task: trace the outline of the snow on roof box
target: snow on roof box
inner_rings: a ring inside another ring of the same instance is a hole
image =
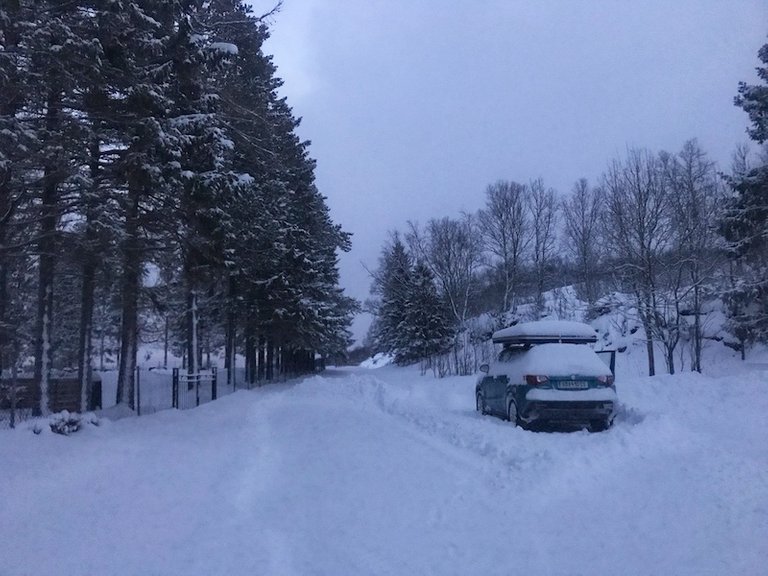
[[[504,344],[528,344],[551,343],[571,343],[576,344],[595,343],[598,336],[592,327],[584,323],[569,321],[536,321],[521,323],[495,332],[492,336],[493,343]]]

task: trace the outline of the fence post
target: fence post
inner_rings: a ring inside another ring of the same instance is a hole
[[[172,407],[179,409],[179,368],[172,368]]]
[[[212,400],[216,400],[217,398],[217,368],[218,367],[214,366],[210,369],[212,370]]]
[[[13,429],[15,428],[16,413],[17,395],[17,371],[15,362],[15,358],[13,363],[12,361],[11,367],[10,410],[10,428]]]
[[[136,390],[136,403],[137,415],[141,417],[141,390],[140,368],[137,364],[136,369],[136,380],[135,384]]]
[[[195,385],[194,383],[195,388],[196,398],[196,406],[200,406],[200,373],[199,371],[194,375]]]

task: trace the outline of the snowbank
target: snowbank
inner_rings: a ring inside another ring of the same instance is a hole
[[[380,368],[392,364],[394,357],[391,355],[383,353],[378,353],[367,360],[363,361],[360,365],[361,368],[366,368],[370,369],[375,368]]]
[[[226,574],[440,574],[647,575],[764,574],[768,547],[768,386],[761,371],[745,371],[738,379],[688,375],[617,380],[621,407],[614,427],[605,433],[533,433],[474,411],[474,378],[421,378],[417,370],[389,366],[378,370],[331,370],[295,384],[278,384],[236,393],[191,411],[169,411],[84,428],[68,437],[52,434],[34,435],[28,430],[0,431],[0,554],[3,576],[28,574],[193,575]]]

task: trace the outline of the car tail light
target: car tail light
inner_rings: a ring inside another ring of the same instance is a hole
[[[541,385],[546,384],[549,380],[548,376],[542,375],[526,375],[525,378],[527,384],[533,386]]]
[[[603,384],[608,386],[612,386],[614,383],[614,376],[612,375],[603,375],[598,377],[598,381]]]

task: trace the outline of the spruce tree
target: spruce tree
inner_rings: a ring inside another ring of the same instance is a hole
[[[410,289],[405,304],[405,317],[401,328],[403,341],[401,345],[399,359],[401,363],[422,361],[425,369],[433,367],[436,358],[450,350],[455,334],[450,319],[450,311],[437,292],[434,277],[429,267],[422,263],[417,263],[411,273]]]
[[[768,164],[763,162],[758,166],[733,175],[728,179],[734,195],[727,201],[721,231],[728,243],[729,254],[740,273],[735,277],[731,288],[725,295],[729,310],[731,329],[743,343],[758,341],[768,341]],[[757,68],[758,75],[763,84],[754,85],[741,82],[734,103],[748,113],[751,124],[747,131],[751,138],[762,145],[768,140],[768,60],[768,43],[759,50],[758,55],[763,65]]]

